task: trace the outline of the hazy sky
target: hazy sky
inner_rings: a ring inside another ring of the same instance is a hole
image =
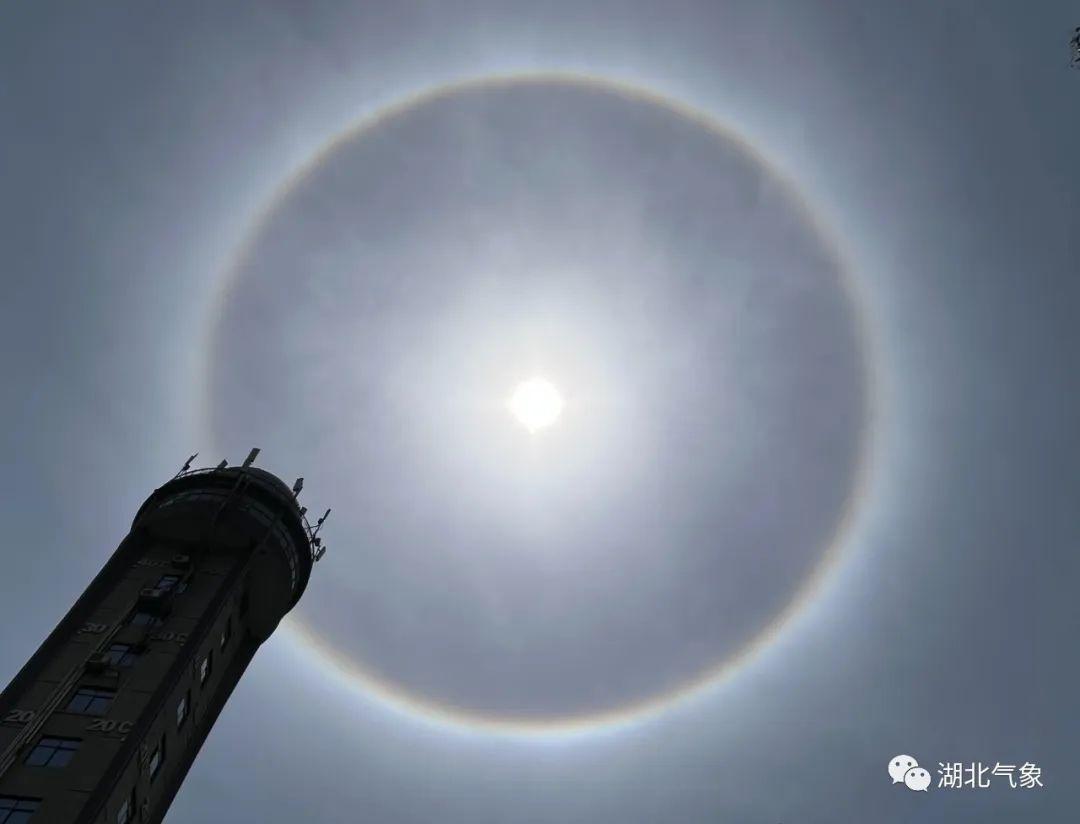
[[[1080,625],[1075,361],[1080,260],[1080,71],[1070,71],[1067,43],[1080,6],[980,3],[335,3],[83,7],[10,4],[0,13],[0,354],[5,374],[2,504],[10,527],[0,588],[0,682],[14,675],[116,546],[142,499],[197,449],[210,464],[261,446],[260,464],[290,480],[303,474],[308,507],[335,509],[306,597],[254,660],[179,793],[167,822],[601,822],[1068,821],[1080,802],[1075,640]],[[1039,765],[1044,788],[939,789],[938,761]],[[567,396],[561,421],[530,435],[503,408],[515,384],[540,373]],[[915,755],[935,779],[927,794],[891,785],[885,766],[896,753]],[[399,104],[450,83],[450,93]],[[482,85],[491,75],[533,78]]]

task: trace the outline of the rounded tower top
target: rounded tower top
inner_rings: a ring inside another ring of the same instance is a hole
[[[223,512],[230,506],[240,506],[268,522],[266,528],[277,533],[279,542],[285,544],[282,548],[296,559],[289,609],[296,604],[306,588],[313,564],[313,546],[317,541],[293,490],[277,476],[265,470],[251,466],[210,468],[183,471],[151,494],[140,507],[133,520],[132,529],[137,528],[166,507],[182,503],[199,503],[219,508]]]

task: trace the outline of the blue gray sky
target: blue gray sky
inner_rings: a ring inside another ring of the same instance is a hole
[[[5,372],[3,506],[9,527],[0,603],[0,679],[13,676],[112,551],[143,498],[197,449],[210,464],[262,447],[261,465],[289,479],[303,474],[308,506],[336,509],[325,532],[330,549],[301,604],[254,660],[174,803],[167,821],[598,822],[1068,821],[1076,805],[1077,582],[1075,324],[1080,228],[1080,72],[1070,70],[1067,43],[1080,7],[1062,4],[544,3],[313,3],[7,7],[0,14],[0,240],[4,277],[0,354]],[[937,762],[1037,763],[1044,788],[938,789]],[[530,435],[502,407],[515,383],[540,372],[564,391],[567,409],[552,429]],[[891,785],[885,766],[896,753],[913,754],[936,779],[926,794]],[[455,90],[401,109],[401,102],[448,84]],[[485,76],[533,78],[483,85]]]

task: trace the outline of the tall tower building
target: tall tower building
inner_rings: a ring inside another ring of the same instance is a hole
[[[251,466],[259,450],[254,449],[242,466],[189,471],[190,459],[173,479],[152,493],[140,508],[128,534],[78,600],[0,696],[0,824],[154,824],[160,822],[222,708],[254,654],[304,592],[314,563],[323,553],[318,532],[326,515],[312,528],[297,500],[302,478],[291,489],[272,474]]]

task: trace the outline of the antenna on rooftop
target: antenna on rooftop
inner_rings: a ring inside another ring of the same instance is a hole
[[[319,540],[317,537],[318,533],[321,529],[324,523],[330,514],[331,510],[328,508],[322,517],[318,519],[315,527],[312,533],[313,542]]]

